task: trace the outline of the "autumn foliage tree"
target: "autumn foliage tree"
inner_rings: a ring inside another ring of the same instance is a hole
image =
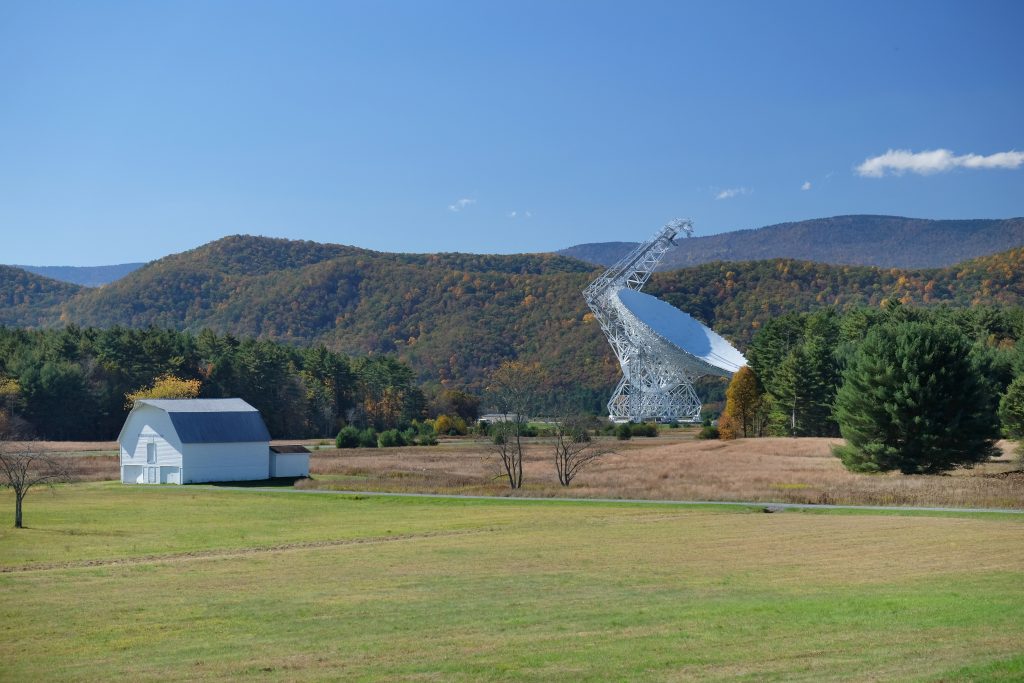
[[[744,366],[735,373],[726,391],[726,408],[719,422],[719,434],[721,439],[725,440],[743,437],[761,436],[763,421],[762,401],[758,389],[756,376],[750,367]]]
[[[201,381],[197,379],[183,379],[168,373],[157,377],[152,384],[129,393],[125,395],[127,409],[131,408],[138,399],[189,399],[196,398],[200,395],[201,387]]]

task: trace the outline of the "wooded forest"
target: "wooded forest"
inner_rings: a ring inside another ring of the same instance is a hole
[[[134,330],[118,327],[103,330],[71,326],[61,329],[34,331],[0,328],[0,432],[18,424],[40,438],[60,440],[111,440],[116,437],[131,406],[125,395],[153,385],[158,378],[169,376],[199,382],[199,398],[241,397],[260,411],[273,438],[332,437],[343,423],[374,426],[377,430],[403,426],[426,415],[426,400],[409,367],[389,357],[369,356],[353,359],[319,346],[302,348],[264,340],[241,339],[204,330],[198,334],[153,328]]]
[[[976,395],[969,402],[986,411],[994,423],[1000,398],[1016,378],[1024,377],[1024,309],[981,306],[970,308],[931,308],[907,306],[893,300],[883,307],[863,307],[840,313],[830,307],[810,313],[789,313],[769,321],[754,337],[746,354],[757,383],[755,395],[738,399],[758,409],[745,411],[741,420],[733,409],[723,428],[727,437],[774,435],[797,436],[840,436],[837,396],[849,367],[865,352],[864,342],[876,328],[920,325],[945,331],[946,346],[957,349],[956,356],[964,356],[969,366],[965,371],[980,385]],[[966,392],[970,383],[960,378],[955,385],[941,392],[954,402],[961,401],[958,392]],[[935,421],[956,424],[952,412]],[[915,413],[925,417],[929,406],[918,406]],[[882,368],[880,374],[896,376],[900,371]],[[872,354],[882,363],[885,355],[876,349]]]

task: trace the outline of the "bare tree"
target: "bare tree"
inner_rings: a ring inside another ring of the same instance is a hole
[[[0,487],[10,487],[15,493],[15,528],[23,528],[23,500],[32,487],[41,484],[52,484],[70,479],[64,459],[40,449],[36,443],[29,441],[5,441],[0,441]]]
[[[523,451],[521,439],[530,411],[536,407],[536,394],[540,378],[539,366],[526,364],[516,361],[506,361],[492,374],[489,391],[499,412],[503,414],[503,419],[495,423],[494,444],[493,449],[498,457],[511,489],[519,489],[523,484],[522,461]]]
[[[555,430],[555,464],[559,482],[564,486],[568,486],[580,471],[600,458],[615,451],[611,448],[594,440],[591,436],[589,430],[592,420],[583,416],[565,417],[557,423]]]
[[[521,429],[518,420],[512,419],[495,422],[494,426],[492,451],[498,456],[499,462],[510,486],[514,490],[520,488],[523,482],[522,463],[522,448],[520,440]]]

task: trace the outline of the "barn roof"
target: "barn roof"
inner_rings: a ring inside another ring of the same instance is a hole
[[[167,412],[181,443],[214,443],[269,442],[270,435],[258,411],[242,399],[232,398],[228,399],[139,399],[135,406],[146,405]]]
[[[294,454],[311,453],[304,445],[273,445],[269,447],[272,452],[282,454]]]

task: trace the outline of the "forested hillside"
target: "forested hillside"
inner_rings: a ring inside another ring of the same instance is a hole
[[[1019,306],[1024,302],[1024,247],[967,262],[950,268],[913,270],[886,269],[858,266],[832,266],[810,262],[781,259],[740,263],[715,263],[654,275],[646,290],[705,321],[711,321],[716,329],[744,345],[755,330],[769,319],[789,312],[808,311],[821,306],[835,306],[841,310],[863,305],[877,306],[894,299],[906,304],[970,306],[984,304]]]
[[[598,271],[580,261],[552,255],[481,256],[461,254],[411,255],[381,253],[341,246],[251,237],[233,237],[154,262],[104,288],[80,290],[71,286],[2,311],[7,325],[40,326],[74,323],[85,326],[166,327],[197,332],[203,328],[306,346],[317,342],[349,355],[391,354],[410,365],[429,394],[445,386],[483,393],[489,372],[509,357],[537,362],[548,371],[548,394],[589,410],[600,410],[619,370],[597,325],[588,313],[580,291]],[[654,275],[646,290],[689,312],[744,348],[758,327],[782,313],[834,306],[842,310],[862,305],[879,306],[888,300],[927,305],[1021,304],[1024,299],[1024,247],[949,268],[912,270],[826,265],[786,259],[711,264]],[[18,280],[20,270],[0,270],[0,292]]]
[[[59,320],[61,305],[81,290],[79,286],[55,280],[28,272],[19,268],[0,265],[0,325],[34,327],[51,324]]]
[[[665,271],[717,261],[742,261],[781,258],[799,259],[824,263],[906,268],[925,268],[950,266],[966,260],[996,253],[1024,245],[1024,218],[956,220],[931,220],[886,216],[852,215],[794,222],[686,239],[680,248],[667,253],[660,270]],[[607,242],[577,245],[558,252],[591,263],[609,265],[635,247],[635,242]]]

